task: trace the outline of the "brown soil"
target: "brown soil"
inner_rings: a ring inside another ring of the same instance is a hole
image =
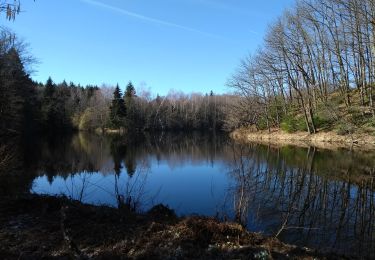
[[[318,148],[327,149],[333,149],[344,148],[362,150],[375,150],[375,137],[367,134],[339,135],[335,131],[323,132],[319,132],[315,134],[309,134],[305,132],[287,133],[279,129],[271,129],[271,131],[266,130],[262,131],[253,131],[249,129],[245,129],[238,129],[231,133],[232,139],[248,142],[254,142],[267,144],[284,145],[291,145],[305,147],[313,146]]]
[[[0,255],[2,259],[130,259],[265,259],[323,259],[342,258],[335,255],[321,254],[315,251],[285,244],[274,238],[267,238],[259,234],[247,232],[244,228],[237,224],[231,223],[221,223],[211,218],[196,217],[178,218],[174,215],[173,211],[161,205],[155,207],[145,214],[133,214],[125,208],[121,209],[85,205],[62,198],[35,196],[29,195],[21,198],[2,198],[0,202]]]

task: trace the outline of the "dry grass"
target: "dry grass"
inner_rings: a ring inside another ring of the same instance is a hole
[[[341,148],[346,148],[362,150],[375,150],[375,136],[364,133],[356,133],[349,135],[338,135],[335,131],[321,132],[314,134],[309,134],[305,132],[288,133],[278,129],[271,129],[270,133],[268,130],[260,131],[252,131],[242,128],[231,133],[231,137],[237,140],[248,142],[254,142],[266,144],[283,145],[292,145],[302,147],[306,147],[313,146],[318,148],[335,150]]]
[[[239,225],[231,223],[221,223],[211,218],[195,217],[177,218],[172,211],[162,206],[156,207],[147,214],[137,215],[106,207],[97,207],[85,205],[59,198],[32,196],[27,198],[9,199],[1,199],[0,205],[0,255],[7,259],[39,259],[46,258],[65,259],[74,257],[69,246],[64,241],[61,229],[61,207],[65,208],[64,232],[70,235],[71,240],[84,256],[91,259],[228,259],[325,259],[340,258],[335,255],[323,254],[307,249],[302,249],[295,246],[287,245],[274,238],[267,238],[259,234],[248,232]]]

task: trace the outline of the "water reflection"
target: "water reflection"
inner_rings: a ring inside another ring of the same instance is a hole
[[[24,148],[17,153],[16,166],[6,174],[0,174],[1,182],[0,189],[2,194],[33,191],[37,193],[63,195],[88,203],[99,204],[106,204],[121,208],[125,207],[138,210],[145,210],[155,204],[160,203],[168,204],[180,215],[195,213],[238,221],[251,230],[261,232],[278,237],[284,241],[306,246],[354,254],[366,257],[375,257],[374,222],[375,210],[374,187],[375,153],[343,150],[333,151],[321,150],[314,148],[276,147],[253,144],[247,145],[234,143],[223,134],[161,134],[136,137],[100,136],[80,133],[75,135],[41,140],[36,139],[31,143],[20,145]]]
[[[231,163],[231,176],[237,181],[231,190],[235,203],[235,215],[237,220],[248,225],[251,229],[275,235],[284,240],[295,244],[304,245],[362,256],[374,256],[374,221],[375,207],[373,173],[374,168],[373,154],[362,154],[345,151],[332,152],[318,151],[314,148],[305,149],[260,147],[256,145],[248,146],[239,146],[233,149],[235,159]]]
[[[118,207],[125,205],[143,210],[155,203],[165,203],[176,209],[181,214],[190,214],[194,213],[212,215],[217,213],[229,181],[224,171],[227,154],[225,150],[230,139],[224,135],[202,134],[198,133],[184,134],[167,134],[149,135],[127,138],[116,136],[105,137],[81,133],[59,144],[47,142],[43,145],[41,157],[36,178],[33,183],[32,191],[38,193],[57,194],[63,194],[77,200],[97,204],[107,204]],[[55,164],[49,162],[59,161]]]

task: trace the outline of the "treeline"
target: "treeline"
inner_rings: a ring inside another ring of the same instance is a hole
[[[75,85],[71,82],[69,85],[65,82],[56,85],[50,77],[45,84],[36,83],[31,80],[26,68],[31,60],[26,54],[25,47],[22,43],[18,42],[13,34],[6,31],[2,31],[0,41],[0,135],[4,136],[19,135],[33,133],[41,131],[46,132],[57,132],[68,131],[72,129],[80,123],[80,115],[89,107],[95,105],[99,94],[98,87],[90,86],[83,87]]]
[[[227,106],[234,97],[227,95],[215,95],[212,91],[208,94],[187,94],[171,91],[168,95],[163,97],[158,95],[153,99],[150,92],[144,91],[137,95],[135,88],[130,81],[123,94],[118,84],[116,87],[106,86],[82,86],[67,82],[55,83],[50,77],[44,84],[33,82],[29,75],[28,70],[31,66],[32,59],[27,54],[27,49],[24,44],[18,41],[14,34],[2,29],[0,41],[0,135],[5,136],[27,134],[38,132],[56,133],[77,130],[98,131],[103,132],[116,130],[123,130],[129,132],[137,132],[159,130],[207,130],[222,129],[224,125]]]
[[[320,128],[333,122],[340,122],[344,125],[359,124],[365,119],[372,120],[375,116],[374,104],[375,36],[375,2],[371,0],[299,0],[292,9],[288,10],[275,22],[270,27],[262,46],[255,54],[244,59],[229,83],[242,97],[236,105],[232,107],[232,114],[238,115],[238,119],[231,122],[231,127],[254,125],[258,128],[265,129],[273,127],[283,127],[290,131],[299,130],[306,130],[310,133],[314,133]]]
[[[212,92],[204,95],[200,94],[187,94],[172,91],[166,96],[162,97],[158,95],[154,98],[150,98],[150,93],[145,92],[137,97],[134,87],[131,82],[127,86],[123,96],[120,89],[117,85],[114,92],[114,97],[109,108],[109,126],[116,129],[120,128],[124,128],[128,131],[171,130],[209,130],[222,129],[225,118],[225,111],[227,104],[228,96],[216,95]]]

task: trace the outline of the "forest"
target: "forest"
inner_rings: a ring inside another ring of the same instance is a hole
[[[33,64],[33,58],[28,54],[26,45],[17,39],[15,34],[7,30],[2,30],[0,42],[0,119],[1,123],[0,130],[0,136],[20,135],[40,132],[49,133],[59,133],[77,130],[106,132],[112,130],[123,129],[128,132],[137,133],[144,131],[177,130],[221,129],[224,125],[225,111],[229,103],[234,97],[227,95],[217,95],[212,92],[204,95],[199,93],[186,94],[171,90],[168,95],[153,97],[149,90],[141,90],[139,95],[131,82],[127,84],[123,94],[120,86],[82,86],[64,81],[60,83],[54,83],[50,77],[45,83],[34,82],[30,77],[28,71]]]
[[[375,126],[374,94],[375,68],[374,64],[375,52],[375,2],[371,0],[305,0],[297,1],[293,8],[288,9],[270,26],[262,44],[256,52],[243,59],[240,65],[229,81],[230,85],[242,99],[231,111],[231,125],[235,127],[244,126],[254,126],[258,129],[281,128],[289,132],[300,131],[307,131],[312,134],[322,129],[335,130],[340,134],[349,134],[358,129],[371,128]]]
[[[33,58],[28,52],[26,44],[19,40],[14,33],[2,27],[0,43],[1,102],[0,117],[0,135],[9,135],[35,131],[60,132],[75,130],[97,131],[101,132],[117,130],[136,132],[159,130],[222,129],[230,131],[240,127],[263,129],[280,128],[288,132],[303,131],[313,134],[320,130],[335,130],[339,134],[349,134],[360,129],[373,129],[375,125],[374,89],[375,73],[374,68],[375,42],[375,5],[373,1],[349,0],[298,0],[293,8],[288,9],[270,26],[262,44],[256,52],[244,58],[235,72],[229,79],[227,84],[233,94],[197,93],[186,94],[172,89],[167,96],[154,95],[148,90],[141,89],[137,91],[131,82],[121,86],[82,86],[66,82],[54,83],[50,77],[45,83],[33,82],[29,75],[32,70]],[[15,6],[7,10],[7,19],[14,19],[19,10]]]
[[[192,130],[223,130],[230,131],[240,128],[262,130],[281,129],[288,132],[305,131],[311,134],[321,131],[334,131],[341,136],[361,131],[373,135],[375,126],[375,110],[373,89],[375,85],[375,2],[368,0],[302,0],[284,12],[277,20],[270,25],[263,43],[256,52],[244,58],[227,83],[232,94],[200,93],[186,94],[180,91],[171,90],[166,96],[155,95],[143,87],[136,88],[131,81],[124,80],[120,85],[85,86],[65,81],[56,84],[50,76],[45,83],[34,82],[31,78],[36,59],[30,54],[28,45],[13,32],[1,26],[0,43],[0,135],[2,139],[13,136],[29,136],[36,133],[62,133],[80,130],[101,133],[116,132],[141,133],[145,131]],[[19,1],[14,5],[1,5],[1,12],[5,12],[8,19],[15,19],[19,11]]]

